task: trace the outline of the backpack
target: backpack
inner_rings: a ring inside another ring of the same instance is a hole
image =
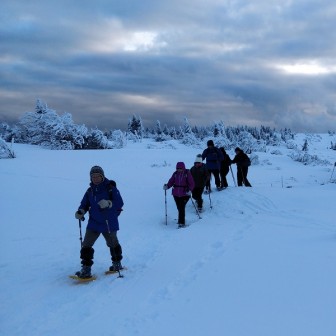
[[[188,189],[189,189],[188,176],[188,174],[189,170],[187,169],[185,169],[184,176],[186,180],[186,184],[188,185],[184,186],[175,185],[175,182],[173,186],[174,187],[184,187]],[[177,173],[176,170],[173,175],[174,177],[174,179]]]
[[[248,167],[251,166],[251,161],[249,157],[247,157],[249,156],[245,154],[245,156],[244,165]]]
[[[207,153],[206,157],[207,161],[213,162],[217,162],[219,159],[218,153],[216,148],[211,148]]]

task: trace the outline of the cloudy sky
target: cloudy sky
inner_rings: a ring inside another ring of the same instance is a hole
[[[151,126],[158,120],[169,125],[181,125],[185,116],[192,125],[208,125],[221,120],[228,125],[264,125],[279,128],[288,127],[295,131],[325,132],[336,129],[336,0],[326,0],[121,0],[0,0],[0,121],[17,122],[24,112],[34,111],[36,100],[40,98],[60,114],[67,112],[71,113],[75,123],[103,129],[125,128],[130,117],[135,114],[141,117],[145,126]]]

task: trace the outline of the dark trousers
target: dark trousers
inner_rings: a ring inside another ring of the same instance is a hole
[[[194,200],[195,199],[197,203],[198,208],[202,208],[203,202],[202,196],[204,188],[205,187],[195,187],[192,192],[192,196]]]
[[[215,183],[216,187],[220,188],[220,180],[219,173],[219,169],[208,169],[208,171],[211,177],[211,174],[213,174],[215,179]],[[210,180],[209,180],[206,185],[207,189],[210,189]]]
[[[226,177],[229,172],[229,167],[225,167],[220,170],[221,183],[221,187],[224,188],[228,187],[228,183]]]
[[[238,186],[242,186],[243,184],[247,187],[251,187],[251,185],[247,178],[248,171],[248,167],[237,167],[237,182]]]
[[[185,224],[185,209],[186,205],[189,200],[190,197],[189,196],[185,196],[181,197],[174,196],[174,199],[177,207],[178,213],[178,224]]]
[[[80,253],[80,257],[82,260],[82,265],[89,266],[93,266],[94,251],[93,246],[96,241],[101,233],[87,229],[85,235]],[[109,232],[111,233],[105,232],[101,234],[105,237],[106,244],[110,249],[111,257],[112,261],[120,261],[122,258],[122,249],[120,245],[118,240],[116,231]]]

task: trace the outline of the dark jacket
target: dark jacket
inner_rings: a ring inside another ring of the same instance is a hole
[[[200,166],[196,166],[194,165],[190,170],[190,171],[195,183],[195,187],[198,188],[204,188],[206,184],[210,177],[208,170],[205,164],[201,163],[203,164]]]
[[[124,204],[121,196],[117,188],[110,183],[112,182],[105,178],[103,182],[98,185],[91,183],[82,200],[80,204],[79,209],[83,209],[89,212],[89,217],[87,227],[89,229],[101,233],[111,231],[119,231],[119,226],[118,217],[121,211]],[[112,207],[105,209],[101,209],[98,203],[101,199],[112,200]],[[107,223],[109,227],[109,231],[107,227]]]
[[[227,153],[222,151],[223,156],[224,158],[221,162],[221,170],[223,170],[228,169],[232,162],[231,158],[230,157]]]
[[[232,163],[236,163],[237,165],[237,167],[247,167],[251,165],[251,162],[248,156],[241,150],[236,154],[234,160],[233,158]]]

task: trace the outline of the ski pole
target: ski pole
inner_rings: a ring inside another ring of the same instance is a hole
[[[81,221],[84,221],[85,219],[83,216],[82,218],[77,221],[79,221],[79,225],[80,237],[79,239],[81,244],[81,249],[83,246],[82,231],[81,228]]]
[[[167,199],[166,190],[164,190],[165,196],[165,216],[166,226],[167,224]]]
[[[199,218],[199,219],[203,218],[201,217],[198,210],[196,206],[194,201],[193,200],[191,196],[190,198],[192,203],[194,207]]]
[[[331,181],[335,170],[336,164],[336,163],[335,161],[333,169],[330,180]]]
[[[208,195],[209,195],[210,207],[211,210],[212,208],[212,202],[210,194],[210,191]]]
[[[230,164],[230,169],[234,183],[235,187],[237,187],[236,180],[235,180],[231,165]]]

